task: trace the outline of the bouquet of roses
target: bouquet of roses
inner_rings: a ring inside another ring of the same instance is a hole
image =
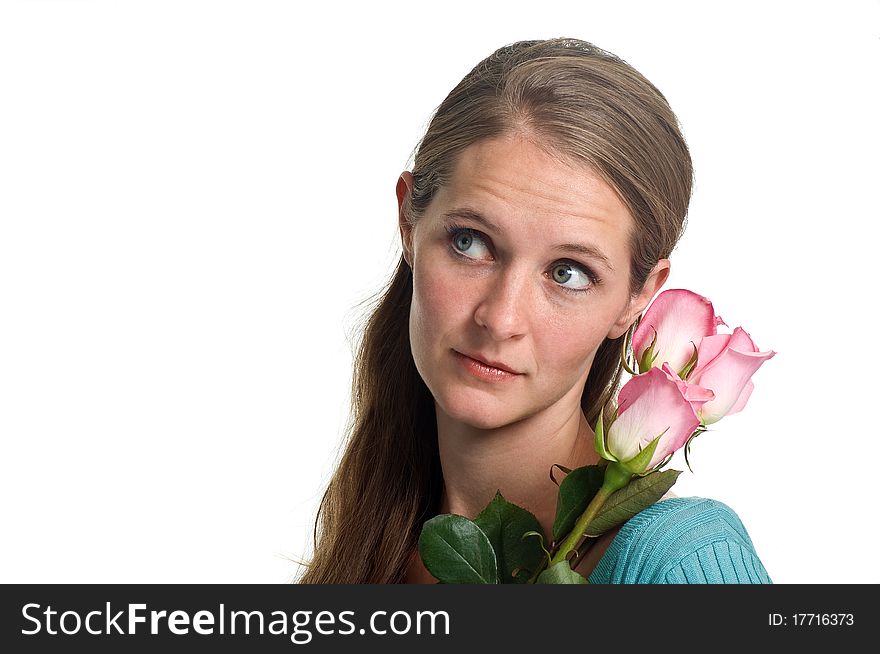
[[[682,288],[661,292],[636,325],[631,344],[626,342],[621,354],[623,366],[632,377],[619,391],[615,415],[608,425],[603,424],[603,408],[594,427],[596,448],[602,463],[570,470],[556,464],[567,474],[560,486],[550,544],[534,514],[504,499],[499,492],[474,521],[457,514],[441,514],[425,522],[419,540],[419,552],[426,569],[441,583],[545,583],[586,584],[586,578],[572,569],[571,561],[581,556],[587,542],[622,523],[663,497],[682,471],[660,469],[684,446],[686,463],[691,441],[720,419],[743,409],[754,387],[751,377],[775,352],[758,350],[748,333],[738,326],[731,334],[716,333],[718,325],[726,325],[707,298]]]

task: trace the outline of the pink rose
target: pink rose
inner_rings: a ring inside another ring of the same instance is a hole
[[[676,373],[669,367],[668,363],[664,363],[660,369],[667,374],[667,376],[675,382],[683,396],[690,402],[695,414],[699,416],[699,411],[704,404],[714,398],[714,392],[693,382],[688,383],[680,379]]]
[[[612,460],[618,461],[635,474],[639,474],[656,466],[684,445],[701,423],[694,411],[710,399],[711,393],[693,384],[689,384],[659,368],[652,368],[646,372],[633,377],[621,389],[618,398],[618,416],[608,430],[604,451],[599,451],[600,455],[608,454]],[[642,460],[635,462],[631,461],[659,436],[659,440],[647,464]]]
[[[738,326],[732,334],[719,334],[704,337],[698,345],[698,354],[697,365],[688,376],[688,382],[714,391],[714,399],[708,401],[697,411],[704,424],[710,424],[718,421],[723,417],[740,411],[745,405],[754,387],[751,377],[764,362],[775,356],[776,352],[772,351],[760,352],[747,332]]]
[[[656,341],[648,353],[650,361],[640,366],[639,371],[645,371],[649,367],[659,367],[666,362],[677,373],[681,372],[693,355],[694,348],[704,337],[715,335],[719,324],[727,325],[720,316],[716,316],[711,301],[705,297],[685,289],[669,289],[659,294],[646,311],[633,335],[632,345],[636,360],[642,362],[656,332]]]

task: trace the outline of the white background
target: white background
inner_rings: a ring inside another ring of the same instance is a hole
[[[318,501],[331,472],[347,417],[353,331],[361,316],[356,305],[381,287],[399,256],[394,186],[435,107],[473,66],[499,46],[519,39],[578,37],[620,55],[661,89],[682,123],[696,165],[696,186],[686,234],[673,256],[669,288],[686,287],[708,296],[731,328],[741,324],[762,348],[779,352],[755,374],[756,388],[748,407],[693,443],[690,474],[678,454],[672,466],[685,470],[673,492],[719,498],[738,512],[774,582],[880,582],[876,501],[876,287],[880,14],[877,2],[543,2],[345,3],[84,0],[3,2],[0,12],[0,581],[13,582],[287,582],[298,572],[291,559],[307,555]]]

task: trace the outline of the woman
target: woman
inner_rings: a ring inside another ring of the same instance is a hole
[[[439,513],[456,513],[474,518],[499,490],[507,500],[531,511],[550,534],[558,490],[548,474],[553,463],[573,468],[598,462],[591,426],[620,386],[620,350],[628,331],[668,278],[669,256],[682,233],[693,184],[689,151],[666,99],[649,81],[620,59],[585,42],[569,39],[519,42],[502,48],[476,66],[442,102],[417,150],[413,171],[401,174],[396,186],[403,257],[368,322],[356,357],[350,439],[320,505],[315,532],[315,554],[300,583],[435,583],[420,561],[417,542],[423,522]],[[574,568],[593,582],[769,581],[737,516],[722,503],[700,498],[664,499],[600,538]],[[721,562],[716,570],[701,565],[709,551]]]

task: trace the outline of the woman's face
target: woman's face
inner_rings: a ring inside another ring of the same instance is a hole
[[[609,185],[585,168],[565,165],[522,136],[512,135],[480,141],[463,150],[450,183],[437,192],[424,216],[411,228],[401,215],[400,225],[405,257],[413,268],[413,294],[409,324],[412,353],[418,370],[442,411],[454,419],[482,429],[501,427],[548,410],[572,411],[578,405],[595,354],[603,339],[620,337],[666,280],[670,263],[661,259],[638,298],[629,296],[630,254],[628,240],[634,226],[632,217]],[[403,173],[397,188],[399,204],[411,190],[412,175]]]

